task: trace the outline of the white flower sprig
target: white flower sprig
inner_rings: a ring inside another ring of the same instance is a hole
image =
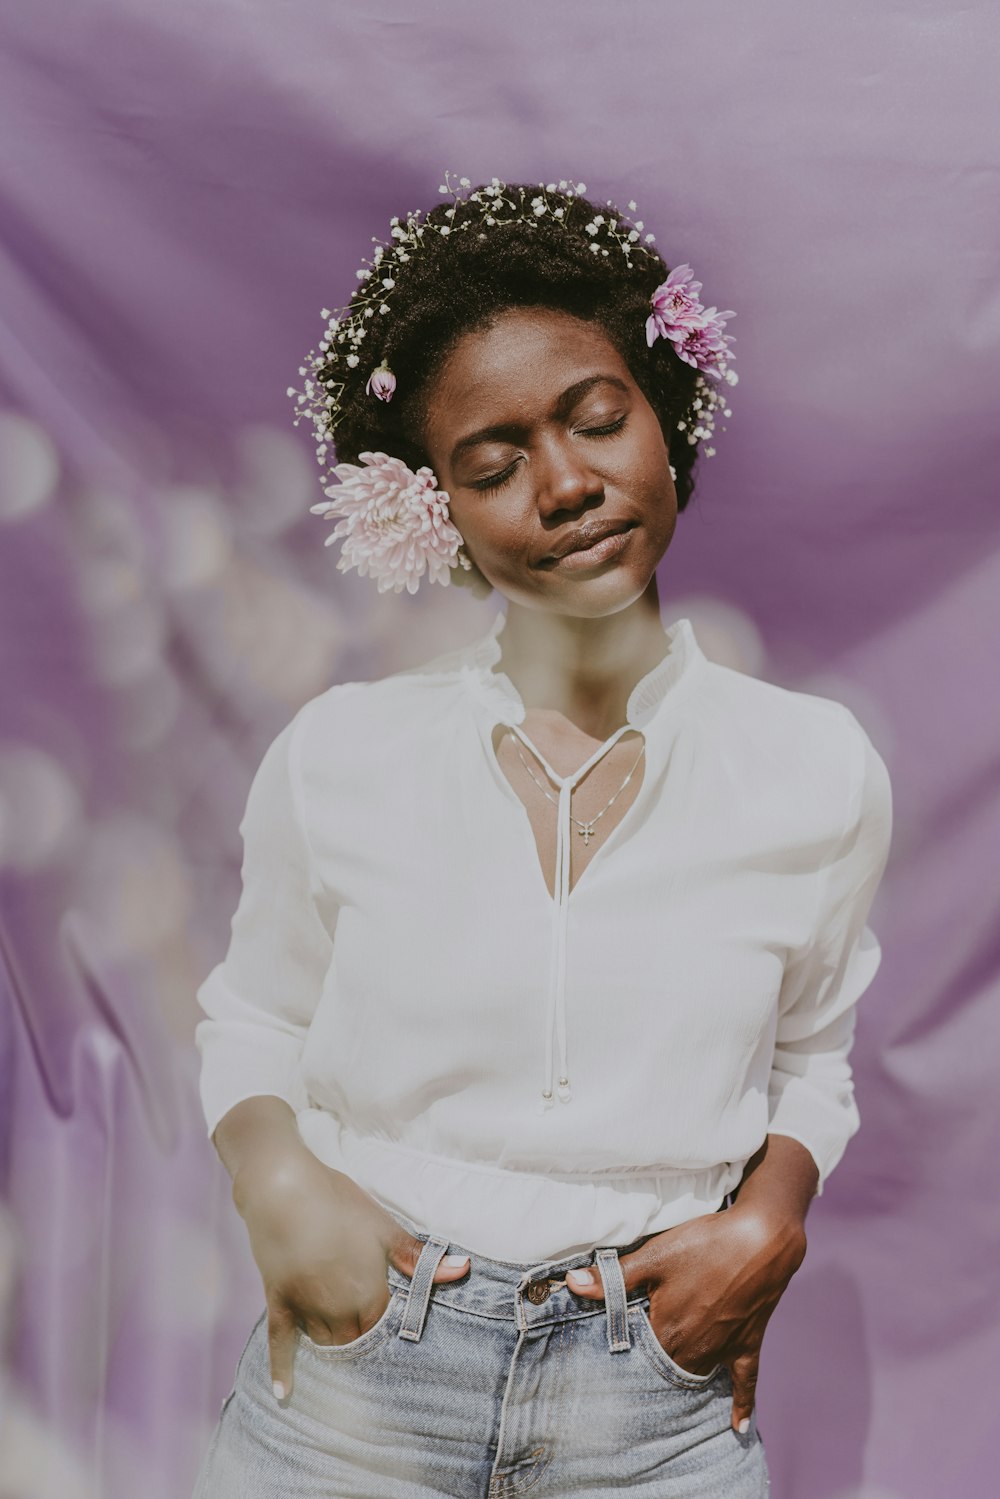
[[[312,512],[341,520],[326,542],[345,539],[338,569],[355,568],[378,579],[379,589],[414,592],[425,570],[435,582],[448,583],[455,568],[472,569],[448,512],[448,499],[429,467],[413,472],[401,460],[382,453],[361,453],[362,465],[334,464],[332,451],[348,376],[365,358],[365,342],[379,318],[389,315],[400,270],[428,249],[427,234],[475,233],[483,240],[495,226],[517,222],[532,231],[545,220],[575,226],[586,185],[562,180],[532,187],[511,187],[496,178],[472,192],[470,179],[446,173],[440,192],[454,200],[432,223],[421,209],[391,220],[388,240],[372,238],[373,252],[355,273],[360,284],[349,306],[336,312],[323,308],[324,333],[299,370],[304,389],[289,386],[286,393],[295,400],[294,424],[309,416],[328,501],[312,507]],[[669,341],[678,357],[697,370],[693,399],[675,425],[690,445],[714,438],[718,416],[732,416],[723,386],[737,383],[724,322],[735,314],[702,307],[689,265],[675,268],[652,294],[646,332],[650,346],[659,336]],[[608,213],[590,211],[583,228],[593,255],[605,258],[620,252],[629,267],[657,262],[654,237],[634,215],[637,203],[630,201],[626,215],[607,202]],[[391,402],[398,382],[384,359],[375,365],[373,357],[365,388],[371,399]],[[476,212],[457,215],[458,204],[475,205]],[[714,446],[703,447],[705,457],[715,456]]]
[[[470,179],[446,172],[440,192],[453,198],[452,206],[445,210],[444,222],[429,222],[421,209],[391,220],[388,240],[372,237],[373,253],[354,274],[361,285],[350,306],[334,311],[325,307],[321,314],[325,322],[324,335],[299,368],[304,388],[287,387],[287,395],[295,400],[294,425],[306,414],[312,423],[317,457],[326,482],[334,471],[329,463],[346,382],[344,371],[358,368],[364,357],[364,344],[373,320],[389,314],[398,270],[426,250],[426,235],[476,232],[482,237],[496,225],[516,221],[534,227],[546,217],[567,226],[587,185],[563,180],[529,188],[508,186],[498,178],[472,192]],[[617,248],[631,267],[655,241],[651,233],[642,237],[643,223],[615,212],[609,201],[607,213],[588,218],[585,228],[594,254],[607,257]],[[368,391],[386,401],[395,388],[395,380],[383,365],[371,368]],[[459,202],[475,204],[479,212],[455,220]],[[388,373],[393,384],[387,396],[388,383],[381,377]]]

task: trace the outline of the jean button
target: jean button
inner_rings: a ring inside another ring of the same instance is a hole
[[[535,1305],[543,1304],[549,1297],[551,1290],[549,1279],[541,1279],[529,1283],[526,1289],[526,1294],[529,1301]]]

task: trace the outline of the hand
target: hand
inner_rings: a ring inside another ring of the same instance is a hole
[[[317,1343],[340,1345],[352,1341],[379,1321],[389,1303],[386,1275],[388,1262],[411,1277],[423,1245],[345,1174],[329,1169],[305,1147],[254,1164],[234,1179],[234,1198],[246,1223],[254,1257],[263,1278],[267,1308],[271,1375],[277,1400],[287,1400],[291,1393],[297,1326]],[[453,1281],[468,1272],[467,1256],[444,1256],[435,1273],[434,1281]]]
[[[734,1391],[731,1424],[736,1431],[746,1431],[754,1405],[761,1344],[768,1320],[806,1253],[805,1227],[794,1219],[770,1217],[761,1207],[737,1203],[724,1211],[701,1216],[652,1237],[641,1248],[619,1258],[627,1292],[648,1286],[650,1322],[659,1341],[672,1359],[694,1375],[707,1374],[719,1363],[730,1367]],[[567,1283],[576,1294],[603,1301],[603,1282],[595,1269],[590,1281],[578,1282],[576,1270],[567,1274]]]

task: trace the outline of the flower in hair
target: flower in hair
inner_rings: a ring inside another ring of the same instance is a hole
[[[706,309],[700,301],[701,283],[695,279],[690,265],[684,264],[671,271],[666,280],[655,289],[651,296],[652,311],[646,321],[646,340],[650,347],[659,336],[668,339],[681,359],[704,374],[716,379],[725,378],[730,344],[735,340],[724,332],[724,323],[735,315],[733,311],[719,312],[714,306]]]
[[[620,257],[628,269],[653,281],[663,272],[662,261],[630,199],[626,216],[609,201],[605,210],[585,198],[586,184],[563,180],[535,186],[505,184],[497,177],[477,188],[447,173],[440,192],[454,201],[431,214],[418,210],[392,218],[386,239],[372,238],[373,251],[356,272],[357,286],[344,309],[322,308],[323,334],[298,369],[304,388],[287,387],[287,395],[295,401],[294,425],[306,417],[311,424],[327,500],[311,509],[341,522],[325,541],[345,540],[339,570],[354,568],[377,579],[379,590],[415,591],[425,571],[433,581],[477,584],[480,576],[461,546],[461,536],[449,519],[449,501],[429,468],[414,471],[382,452],[361,453],[362,465],[334,464],[338,427],[362,391],[373,401],[391,402],[398,383],[385,358],[385,318],[391,319],[398,292],[438,235],[450,245],[471,234],[478,241],[517,225],[521,234],[551,243],[562,230],[574,235],[596,260]],[[651,294],[645,328],[648,347],[663,337],[680,360],[698,372],[687,405],[674,416],[677,437],[711,458],[718,420],[731,417],[726,387],[738,384],[725,323],[736,314],[703,307],[691,265],[677,266]],[[379,432],[373,405],[354,415]]]
[[[332,469],[340,484],[324,489],[329,499],[311,507],[311,513],[323,514],[326,519],[341,518],[325,542],[326,546],[342,538],[344,543],[337,567],[341,572],[355,567],[360,575],[375,578],[379,592],[416,592],[425,570],[432,581],[448,585],[453,567],[471,568],[471,561],[460,551],[462,536],[449,518],[449,496],[437,488],[437,481],[431,469],[425,465],[415,472],[400,460],[380,452],[362,452],[360,465],[340,463]]]
[[[671,340],[679,357],[694,368],[714,379],[721,379],[726,373],[729,352],[728,345],[734,340],[723,332],[724,322],[736,314],[732,312],[718,312],[714,307],[707,310],[702,325],[685,331],[680,338],[675,337]]]
[[[647,345],[651,346],[657,337],[665,337],[672,340],[683,331],[696,327],[703,311],[698,295],[702,284],[694,280],[691,265],[685,264],[676,267],[670,272],[666,280],[655,289],[651,297],[652,311],[646,322]]]
[[[396,385],[396,378],[383,359],[381,364],[372,372],[366,385],[366,394],[372,395],[385,402],[391,401]]]

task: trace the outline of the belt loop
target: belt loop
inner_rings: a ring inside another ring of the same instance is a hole
[[[448,1241],[431,1236],[425,1242],[420,1254],[407,1291],[403,1319],[398,1333],[399,1337],[415,1341],[419,1339],[422,1333],[435,1272],[448,1247]]]
[[[611,1353],[628,1350],[630,1346],[626,1289],[616,1247],[596,1249],[595,1258],[603,1283],[606,1310],[608,1345]]]

